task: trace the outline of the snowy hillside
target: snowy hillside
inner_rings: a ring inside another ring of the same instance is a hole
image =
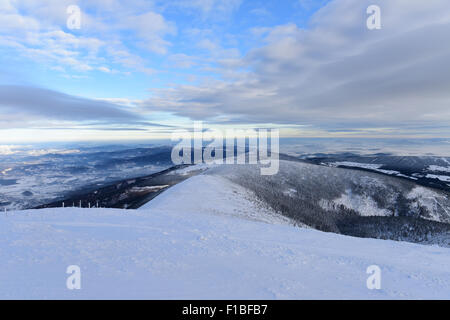
[[[294,224],[289,219],[268,209],[262,202],[258,201],[253,193],[242,187],[222,177],[206,175],[199,175],[190,178],[186,181],[175,186],[140,208],[140,210],[164,211],[175,212],[181,210],[186,214],[201,214],[237,217],[250,220],[270,223],[275,224]]]
[[[450,247],[450,193],[423,187],[411,181],[375,173],[349,169],[327,167],[295,161],[281,161],[278,175],[268,176],[260,176],[258,165],[227,165],[213,168],[204,173],[227,178],[253,192],[261,202],[265,203],[268,207],[298,223],[318,230],[353,236],[404,241],[426,244],[434,244]]]
[[[292,226],[287,219],[280,217],[253,200],[252,193],[220,177],[201,175],[189,179],[171,188],[140,210],[84,209],[66,208],[2,213],[0,219],[0,298],[51,298],[74,299],[84,298],[219,299],[311,299],[315,298],[348,299],[450,298],[450,249],[434,246],[426,246],[407,243],[350,237]],[[369,290],[366,286],[366,267],[376,264],[382,271],[381,290]],[[81,290],[67,290],[66,285],[68,265],[78,265],[81,269]]]
[[[120,180],[148,175],[163,170],[173,165],[170,157],[171,147],[152,146],[148,148],[106,145],[93,147],[85,146],[78,146],[72,149],[34,149],[28,150],[26,146],[16,147],[12,150],[7,149],[3,154],[0,145],[0,210],[19,210],[39,206],[67,196],[82,189],[104,186]]]

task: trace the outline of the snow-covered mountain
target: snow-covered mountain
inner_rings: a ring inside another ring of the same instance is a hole
[[[327,154],[303,156],[302,158],[317,164],[335,167],[354,168],[362,170],[370,171],[411,180],[423,186],[435,188],[450,192],[450,158],[439,156],[403,156],[388,154],[376,154],[362,155],[351,153],[339,153],[335,154]]]
[[[167,146],[136,147],[116,146],[79,147],[66,149],[36,149],[16,151],[4,154],[0,153],[0,210],[6,209],[11,210],[27,209],[66,198],[72,194],[111,184],[116,181],[143,176],[158,172],[173,165],[170,157],[171,147]]]
[[[188,179],[170,188],[139,210],[89,209],[64,208],[9,212],[0,216],[0,298],[51,298],[74,299],[86,298],[219,299],[397,299],[450,299],[449,248],[391,241],[357,238],[293,226],[291,219],[281,216],[256,197],[256,193],[220,175],[217,168]],[[81,268],[81,290],[66,289],[67,268],[71,264]],[[369,290],[365,284],[369,276],[365,271],[373,264],[381,268],[381,290]]]
[[[206,173],[225,177],[254,192],[257,198],[274,210],[298,223],[320,230],[354,236],[407,241],[450,246],[450,197],[447,192],[423,187],[411,181],[365,171],[322,166],[293,161],[280,161],[280,168],[277,175],[269,176],[260,176],[258,166],[245,165],[221,166],[211,169]]]

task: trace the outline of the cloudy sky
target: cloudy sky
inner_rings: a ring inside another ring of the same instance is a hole
[[[163,0],[0,0],[0,142],[139,139],[167,138],[176,127],[190,127],[193,120],[203,120],[206,126],[227,127],[280,127],[284,136],[321,137],[450,137],[450,1],[443,0]],[[377,5],[381,10],[381,29],[369,30],[367,25],[369,5]],[[74,20],[68,9],[73,4],[81,9],[80,29],[69,28]]]

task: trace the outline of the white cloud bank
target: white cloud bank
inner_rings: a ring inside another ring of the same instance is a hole
[[[145,120],[142,116],[134,112],[130,109],[108,101],[88,99],[70,95],[47,89],[23,86],[7,85],[0,85],[0,122],[2,129],[8,128],[29,127],[38,123],[42,126],[48,125],[48,122],[53,120],[77,123],[104,124],[108,125],[113,124],[140,124]]]
[[[161,14],[156,12],[153,3],[143,0],[27,0],[20,1],[7,0],[2,0],[0,6],[0,47],[13,49],[22,56],[37,62],[52,66],[52,70],[83,72],[97,70],[108,73],[112,71],[112,66],[151,74],[155,71],[148,67],[147,61],[137,54],[132,52],[128,46],[127,41],[131,38],[135,44],[150,54],[166,54],[168,47],[172,44],[165,37],[176,34],[177,30],[175,24],[165,19]],[[67,25],[68,14],[66,9],[71,5],[78,5],[81,9],[80,30],[68,30]]]
[[[249,52],[237,65],[248,70],[231,80],[220,80],[197,86],[182,85],[174,88],[156,91],[152,97],[141,104],[144,108],[161,110],[196,119],[223,119],[246,122],[307,124],[328,130],[365,130],[395,133],[408,132],[439,134],[446,130],[445,134],[449,136],[450,108],[450,2],[446,0],[378,0],[382,15],[382,30],[368,30],[366,26],[366,9],[374,0],[334,0],[316,13],[307,29],[301,29],[293,23],[266,29],[265,44]]]

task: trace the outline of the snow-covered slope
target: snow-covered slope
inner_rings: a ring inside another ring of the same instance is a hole
[[[284,215],[323,231],[330,231],[339,232],[339,219],[345,215],[389,217],[403,217],[418,218],[429,221],[450,224],[450,193],[419,186],[414,182],[375,173],[355,170],[322,166],[292,161],[280,160],[279,165],[279,171],[276,175],[268,176],[261,176],[259,165],[232,165],[220,166],[210,169],[205,173],[226,177],[230,180],[256,193],[258,197],[273,208],[282,211]]]
[[[141,210],[81,209],[70,208],[2,213],[0,217],[0,298],[51,298],[74,299],[82,298],[221,299],[309,299],[318,298],[345,299],[450,298],[450,249],[399,242],[356,238],[291,226],[284,218],[276,218],[274,213],[252,201],[251,193],[219,177],[201,175],[187,180],[163,193]],[[376,264],[382,269],[381,290],[369,290],[366,286],[366,267]],[[81,290],[67,290],[66,285],[68,265],[78,265],[81,269]]]
[[[262,202],[258,201],[253,193],[246,189],[238,185],[231,182],[225,178],[218,176],[202,175],[191,177],[191,178],[171,188],[147,204],[140,208],[140,210],[166,211],[175,212],[182,210],[183,214],[201,214],[227,216],[232,216],[251,220],[276,224],[293,224],[289,219],[268,209]]]

